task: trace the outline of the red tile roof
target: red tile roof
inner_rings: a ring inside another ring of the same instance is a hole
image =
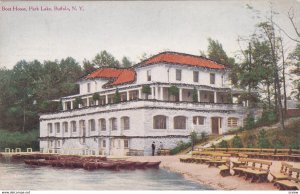
[[[146,66],[159,63],[164,63],[181,65],[194,66],[213,69],[225,69],[225,66],[223,65],[203,57],[173,52],[165,52],[154,56],[134,66],[137,67]],[[108,83],[104,84],[103,87],[106,88],[115,86],[120,85],[132,83],[136,80],[136,73],[133,68],[123,69],[105,67],[96,70],[90,74],[84,77],[84,79],[94,79],[98,78],[109,79]]]
[[[225,69],[225,66],[209,59],[203,57],[192,55],[180,53],[172,52],[163,52],[148,59],[138,64],[137,66],[146,66],[159,63],[164,63],[173,64],[184,65],[201,67],[213,69]]]
[[[109,82],[103,85],[104,88],[119,85],[131,83],[135,81],[136,76],[136,72],[132,68],[126,69],[106,68],[101,68],[97,70],[86,76],[85,79],[91,79],[100,78],[109,79]]]

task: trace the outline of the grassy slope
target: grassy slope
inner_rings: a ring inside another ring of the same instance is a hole
[[[281,146],[277,148],[289,148],[290,145],[296,145],[300,146],[300,118],[294,118],[289,120],[289,121],[286,125],[286,129],[282,130],[278,127],[262,127],[250,130],[244,131],[237,134],[242,138],[242,142],[245,148],[249,142],[255,146],[253,147],[257,147],[258,143],[258,138],[259,130],[264,129],[266,130],[267,135],[266,135],[268,140],[270,144],[270,148],[275,148],[277,143],[277,147],[279,145]],[[232,141],[233,140],[229,141],[229,145],[232,145]]]
[[[27,132],[13,132],[4,130],[0,130],[0,151],[4,151],[5,148],[12,148],[10,149],[21,148],[23,152],[23,150],[26,150],[26,148],[32,148],[35,150],[39,150],[39,144],[38,140],[39,134],[38,130],[34,130]]]

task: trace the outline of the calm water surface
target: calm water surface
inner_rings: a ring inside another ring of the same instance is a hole
[[[64,169],[49,167],[32,167],[20,162],[16,163],[11,163],[2,159],[0,162],[0,190],[80,190],[206,190],[211,189],[209,186],[201,185],[185,179],[181,175],[160,169],[134,170],[133,171],[129,170],[111,171],[105,170],[87,171],[82,169]]]

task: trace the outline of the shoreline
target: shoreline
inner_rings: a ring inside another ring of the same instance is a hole
[[[180,155],[176,155],[174,156],[132,156],[127,160],[138,161],[142,161],[140,162],[147,161],[152,162],[157,161],[161,161],[160,168],[162,168],[172,172],[181,174],[185,179],[195,182],[199,184],[206,185],[214,189],[219,190],[279,190],[271,182],[265,183],[252,183],[248,180],[246,181],[243,177],[233,176],[222,177],[219,173],[219,169],[215,167],[208,167],[208,165],[204,164],[187,163],[183,163],[179,161]],[[272,161],[272,166],[271,164],[270,172],[279,172],[281,165],[281,161]],[[300,166],[300,163],[288,162],[296,166],[294,167]],[[269,181],[273,180],[270,174],[268,177]]]

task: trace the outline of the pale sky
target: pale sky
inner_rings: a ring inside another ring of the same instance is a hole
[[[252,11],[246,8],[246,3],[261,11],[261,16],[264,18],[271,4],[267,1],[228,1],[167,1],[163,2],[151,1],[127,1],[123,2],[97,1],[74,2],[68,1],[62,2],[56,1],[46,2],[28,1],[18,2],[0,1],[0,67],[12,68],[18,61],[24,59],[30,61],[37,58],[39,61],[61,59],[70,56],[76,59],[81,65],[84,58],[91,60],[100,50],[106,50],[111,53],[119,60],[124,56],[128,56],[131,60],[138,62],[140,57],[143,53],[154,54],[167,50],[199,55],[199,50],[207,50],[207,39],[211,37],[220,41],[228,55],[233,57],[239,49],[237,41],[238,36],[247,36],[253,33],[255,25],[259,20]],[[275,10],[280,13],[274,20],[288,32],[295,35],[287,16],[288,10],[293,6],[297,19],[297,25],[300,26],[300,5],[299,0],[273,0]],[[47,6],[53,9],[54,6],[83,7],[84,11],[29,11],[29,6],[36,7]],[[296,44],[286,38],[285,48],[292,49]],[[6,11],[14,6],[25,8],[28,11]]]

